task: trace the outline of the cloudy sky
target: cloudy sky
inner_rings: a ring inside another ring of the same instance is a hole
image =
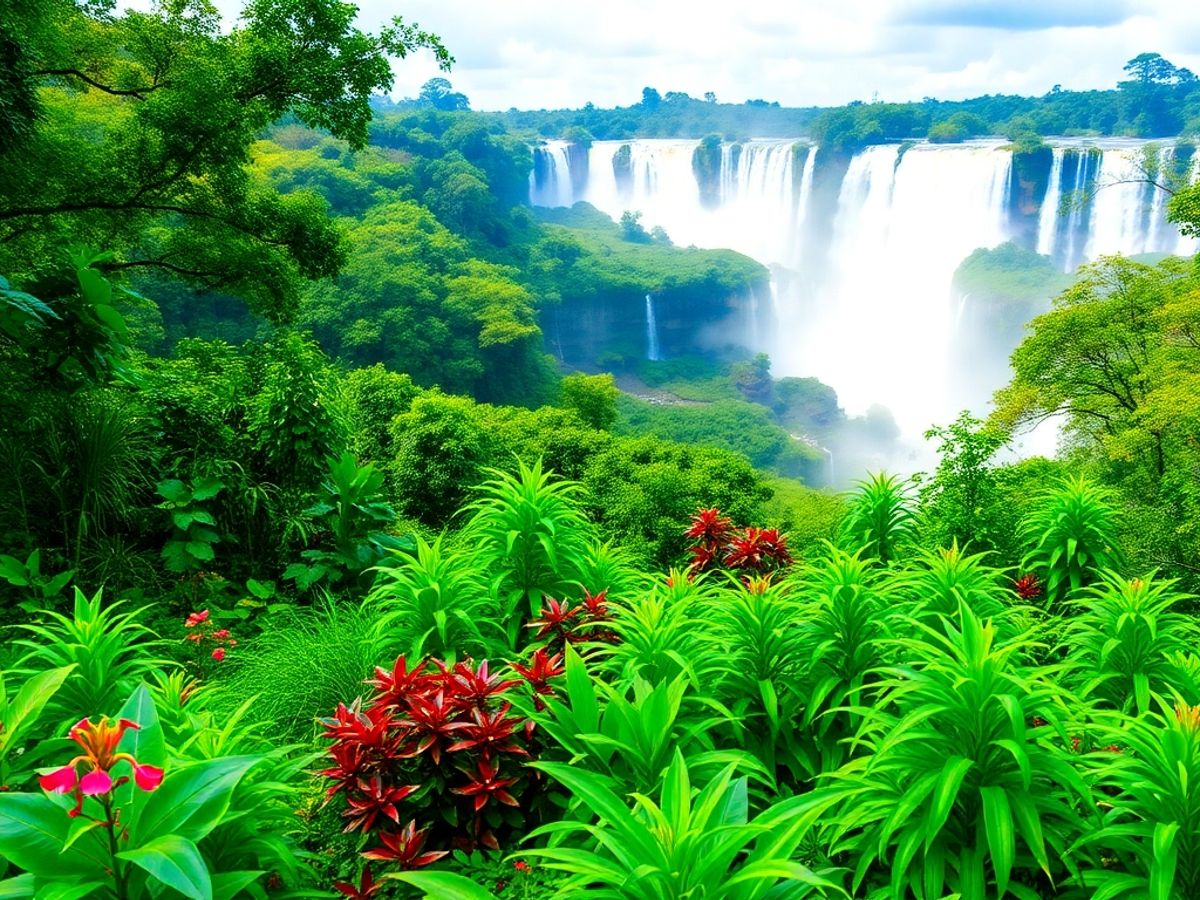
[[[1200,2],[1190,0],[755,0],[359,0],[363,25],[372,26],[397,13],[441,35],[457,62],[449,77],[478,109],[579,107],[589,100],[603,107],[637,102],[643,85],[700,96],[712,90],[722,102],[762,98],[788,105],[834,105],[857,99],[916,100],[928,95],[950,100],[996,92],[1040,95],[1056,84],[1075,89],[1112,87],[1126,59],[1150,49],[1200,73]],[[397,64],[395,97],[415,96],[424,81],[438,74],[432,59],[426,53]],[[217,0],[225,11],[240,7],[238,0]]]

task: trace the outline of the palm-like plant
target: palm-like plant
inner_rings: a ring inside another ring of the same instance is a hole
[[[1064,745],[1067,736],[1059,722],[1066,707],[1064,695],[1041,671],[1022,671],[1013,661],[1026,650],[1023,638],[998,645],[995,629],[962,604],[956,618],[936,629],[913,622],[924,637],[898,641],[913,663],[893,670],[882,697],[868,713],[858,739],[867,743],[870,752],[847,763],[822,790],[838,800],[831,831],[834,853],[847,853],[857,860],[854,889],[882,876],[890,883],[892,896],[911,894],[920,900],[939,900],[949,891],[969,900],[1007,896],[1037,900],[1039,880],[1057,878],[1059,865],[1074,866],[1066,852],[1078,828],[1078,809],[1094,808],[1091,794],[1065,755],[1042,736],[1053,730]],[[1038,728],[1029,727],[1036,716],[1052,724]]]
[[[480,563],[492,573],[503,573],[502,588],[507,618],[522,617],[522,602],[531,617],[536,615],[546,595],[561,597],[580,579],[592,531],[576,501],[583,487],[576,483],[559,479],[538,460],[530,467],[521,462],[515,475],[493,469],[485,470],[493,477],[476,489],[480,496],[465,508],[473,514],[466,528],[466,539],[475,545]]]
[[[1064,643],[1081,679],[1080,694],[1102,700],[1107,707],[1144,716],[1152,709],[1151,695],[1165,692],[1181,678],[1177,658],[1196,646],[1200,634],[1193,619],[1172,609],[1193,598],[1174,589],[1174,581],[1155,580],[1152,573],[1145,578],[1126,579],[1110,571],[1102,571],[1096,584],[1089,586],[1069,605],[1077,610],[1067,630]]]
[[[944,620],[954,618],[961,605],[971,610],[981,619],[1002,619],[1007,611],[1006,596],[1012,593],[1002,582],[1003,572],[986,564],[986,554],[967,554],[954,543],[948,548],[921,552],[895,577],[895,587],[898,595],[904,600],[910,614],[933,626]]]
[[[608,655],[607,667],[626,683],[639,676],[651,682],[670,680],[680,673],[686,673],[698,684],[707,684],[706,670],[717,662],[710,652],[699,624],[713,592],[713,587],[703,576],[691,581],[683,572],[673,571],[667,579],[651,586],[649,590],[610,604],[612,618],[609,626],[619,639]]]
[[[857,483],[857,491],[851,496],[847,513],[840,530],[840,544],[848,550],[863,548],[885,566],[896,559],[904,546],[913,539],[917,524],[909,486],[896,476],[879,473]]]
[[[1109,492],[1080,476],[1072,476],[1043,493],[1021,522],[1019,533],[1028,550],[1022,561],[1023,569],[1039,575],[1044,584],[1048,608],[1055,609],[1075,592],[1094,581],[1101,570],[1119,568],[1121,556],[1117,543],[1117,520]]]
[[[76,587],[72,616],[47,611],[45,623],[22,625],[33,637],[17,642],[28,650],[20,665],[29,671],[74,666],[51,703],[51,708],[65,718],[95,715],[97,710],[114,710],[136,685],[137,681],[166,662],[157,655],[161,645],[153,633],[138,621],[145,608],[120,613],[121,602],[103,605],[101,590],[89,599]]]
[[[851,554],[826,543],[824,555],[798,574],[803,639],[799,655],[803,662],[803,712],[793,738],[803,741],[802,764],[808,779],[838,767],[853,749],[848,739],[856,732],[864,707],[874,700],[881,678],[879,671],[889,659],[888,644],[891,601],[881,571],[864,560],[861,551]]]
[[[1099,752],[1089,756],[1099,789],[1111,796],[1099,826],[1078,842],[1080,846],[1097,848],[1111,864],[1082,872],[1081,879],[1095,900],[1187,900],[1200,896],[1200,707],[1178,703],[1174,706],[1159,698],[1160,710],[1137,717],[1113,716],[1104,733],[1121,752]]]
[[[804,667],[800,610],[791,582],[752,581],[747,583],[728,575],[729,587],[715,594],[705,608],[703,633],[713,663],[708,672],[712,691],[727,711],[736,744],[752,751],[773,776],[781,763],[794,772],[797,768],[794,721],[808,701],[799,677]]]
[[[417,660],[430,655],[450,661],[460,654],[487,656],[501,642],[514,650],[515,634],[508,642],[496,641],[506,633],[497,622],[498,610],[484,575],[476,566],[471,554],[445,549],[443,534],[430,543],[417,536],[414,551],[395,551],[389,562],[377,568],[377,579],[368,599],[379,610],[380,616],[377,626],[381,648],[390,656],[402,654]]]
[[[541,762],[532,764],[565,786],[599,822],[565,820],[542,827],[530,837],[551,834],[564,843],[526,850],[526,855],[545,860],[547,866],[570,874],[556,896],[567,897],[585,891],[591,896],[635,900],[665,900],[701,896],[715,900],[756,900],[767,897],[846,896],[834,881],[836,870],[814,871],[793,858],[824,807],[806,796],[782,801],[750,818],[746,777],[733,778],[733,766],[727,767],[694,793],[684,757],[677,750],[664,779],[658,801],[636,793],[632,810],[601,776],[563,764]],[[569,846],[570,839],[582,840],[583,846]]]

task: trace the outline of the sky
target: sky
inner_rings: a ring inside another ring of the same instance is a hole
[[[720,101],[739,103],[752,98],[775,100],[786,106],[837,105],[854,100],[960,99],[988,93],[1043,94],[1058,83],[1067,89],[1111,88],[1128,58],[1152,50],[1200,74],[1200,2],[1193,0],[811,0],[453,0],[358,0],[363,27],[372,27],[396,14],[440,35],[457,61],[448,77],[475,109],[544,108],[627,105],[639,101],[643,85],[700,96],[712,90]],[[415,96],[426,80],[439,74],[430,54],[425,52],[396,63],[394,97]],[[239,5],[234,0],[217,0],[224,9]]]

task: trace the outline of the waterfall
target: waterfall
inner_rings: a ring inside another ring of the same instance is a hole
[[[529,176],[530,204],[537,206],[556,207],[571,206],[574,201],[568,151],[568,141],[554,140],[533,148],[534,165]]]
[[[648,293],[645,297],[647,359],[651,361],[658,361],[662,359],[659,335],[654,302],[652,295]]]
[[[757,139],[722,145],[717,185],[708,185],[704,204],[693,163],[697,140],[595,141],[588,152],[586,178],[571,179],[572,155],[562,141],[537,146],[529,199],[536,205],[568,205],[583,199],[616,219],[626,210],[640,210],[645,227],[662,226],[677,245],[735,249],[767,265],[772,271],[772,295],[762,298],[761,313],[771,312],[771,326],[747,335],[751,350],[770,352],[776,377],[814,375],[834,387],[850,415],[862,414],[872,403],[884,403],[910,437],[956,413],[947,383],[976,373],[949,370],[956,319],[965,313],[951,298],[951,281],[958,266],[975,249],[994,247],[1021,232],[1009,218],[1018,189],[1012,154],[1001,140],[983,140],[951,145],[878,145],[855,152],[825,205],[814,203],[836,165],[811,146],[800,161],[795,140]],[[1038,200],[1035,249],[1068,270],[1102,253],[1195,252],[1199,243],[1165,221],[1165,194],[1128,178],[1147,142],[1107,139],[1053,139],[1045,192]],[[653,301],[646,296],[647,356],[662,357]],[[612,160],[627,145],[630,179],[619,190]],[[805,247],[822,248],[823,258],[808,258]],[[982,397],[1001,385],[979,385]],[[1163,147],[1164,164],[1174,151]]]
[[[1040,254],[1052,256],[1062,200],[1061,182],[1065,150],[1061,147],[1054,147],[1052,151],[1052,165],[1048,180],[1046,193],[1040,210],[1036,251]]]

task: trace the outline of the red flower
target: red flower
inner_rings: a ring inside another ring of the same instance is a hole
[[[535,640],[542,638],[552,630],[564,636],[574,625],[573,620],[577,618],[582,611],[582,607],[571,608],[568,601],[561,602],[548,596],[541,612],[542,617],[528,623],[526,627],[539,629],[535,635]]]
[[[583,607],[587,614],[596,619],[604,619],[608,617],[607,594],[607,589],[602,590],[598,593],[594,595],[585,589],[582,603]]]
[[[207,608],[199,612],[194,612],[190,614],[185,621],[185,626],[189,628],[194,628],[208,620],[210,612]]]
[[[524,860],[518,860],[514,862],[514,869],[523,873],[527,873],[532,871],[532,867]]]
[[[376,698],[376,703],[391,706],[401,705],[412,692],[423,693],[431,687],[437,677],[432,674],[422,674],[425,668],[424,661],[411,670],[408,670],[405,656],[398,656],[390,673],[381,667],[375,668],[375,678],[367,682],[379,692]]]
[[[498,675],[490,675],[487,660],[483,660],[477,670],[473,670],[469,664],[461,662],[455,665],[449,674],[447,681],[447,687],[463,707],[474,706],[482,709],[489,698],[519,684],[519,680],[501,680]]]
[[[777,529],[760,529],[752,527],[746,529],[744,535],[734,538],[724,559],[725,564],[731,568],[761,570],[788,565],[794,562],[787,549],[787,538],[779,533]]]
[[[473,722],[464,724],[463,731],[465,738],[449,747],[447,752],[456,752],[460,750],[481,750],[485,758],[490,758],[493,753],[507,753],[528,756],[528,751],[512,742],[514,729],[522,722],[520,718],[506,716],[512,705],[506,702],[497,711],[489,712],[478,709],[472,710]]]
[[[502,803],[515,807],[520,807],[517,801],[506,789],[516,782],[517,778],[499,778],[499,768],[498,763],[494,765],[490,760],[484,758],[479,760],[476,772],[472,773],[468,770],[461,770],[470,778],[470,782],[465,786],[451,789],[453,793],[474,798],[474,809],[477,813],[486,805],[489,799],[493,798]]]
[[[365,832],[373,828],[379,816],[385,816],[399,825],[399,812],[396,804],[420,789],[420,785],[409,785],[398,787],[385,787],[381,777],[377,775],[371,779],[356,781],[356,791],[348,792],[348,808],[342,814],[349,820],[344,831],[349,832],[359,829]]]
[[[553,690],[549,683],[549,679],[563,675],[565,671],[563,664],[563,657],[562,653],[551,656],[541,647],[534,652],[528,667],[513,662],[512,668],[526,680],[537,694],[552,694]]]
[[[454,732],[466,727],[466,723],[454,721],[458,713],[457,706],[451,702],[447,702],[443,690],[439,690],[432,698],[417,696],[410,697],[407,702],[409,718],[403,721],[411,730],[413,735],[419,737],[415,747],[407,749],[404,755],[413,757],[430,749],[433,762],[440,765],[443,744],[451,738]]]
[[[1013,580],[1014,589],[1019,598],[1023,600],[1031,600],[1036,598],[1042,594],[1042,589],[1040,581],[1035,574],[1029,573],[1021,576]]]
[[[360,887],[355,887],[352,883],[344,882],[335,882],[333,888],[351,900],[366,900],[375,894],[382,887],[382,883],[375,881],[369,866],[364,867],[361,878]]]
[[[727,539],[733,524],[730,519],[722,515],[718,508],[700,509],[692,518],[691,524],[685,533],[686,537],[698,540],[707,546],[716,547],[723,545]]]
[[[62,767],[40,777],[39,782],[43,790],[63,794],[75,791],[76,805],[68,814],[72,817],[78,816],[81,810],[84,796],[104,795],[130,779],[126,775],[114,781],[110,772],[118,762],[129,762],[135,783],[140,790],[153,791],[160,785],[164,774],[161,768],[140,764],[130,753],[116,752],[122,737],[127,730],[138,730],[140,725],[125,718],[112,725],[106,716],[94,724],[86,717],[70,729],[68,737],[85,751]],[[91,767],[80,779],[75,768],[83,762]]]
[[[426,838],[426,831],[416,831],[415,819],[398,832],[382,833],[380,837],[383,846],[363,853],[363,858],[397,863],[401,869],[415,869],[428,865],[446,855],[446,851],[421,852]]]
[[[223,639],[229,637],[230,633],[228,629],[220,629],[213,632],[212,637],[216,639]]]
[[[224,647],[217,647],[211,654],[213,659],[219,662],[224,660],[226,656],[226,651]]]

